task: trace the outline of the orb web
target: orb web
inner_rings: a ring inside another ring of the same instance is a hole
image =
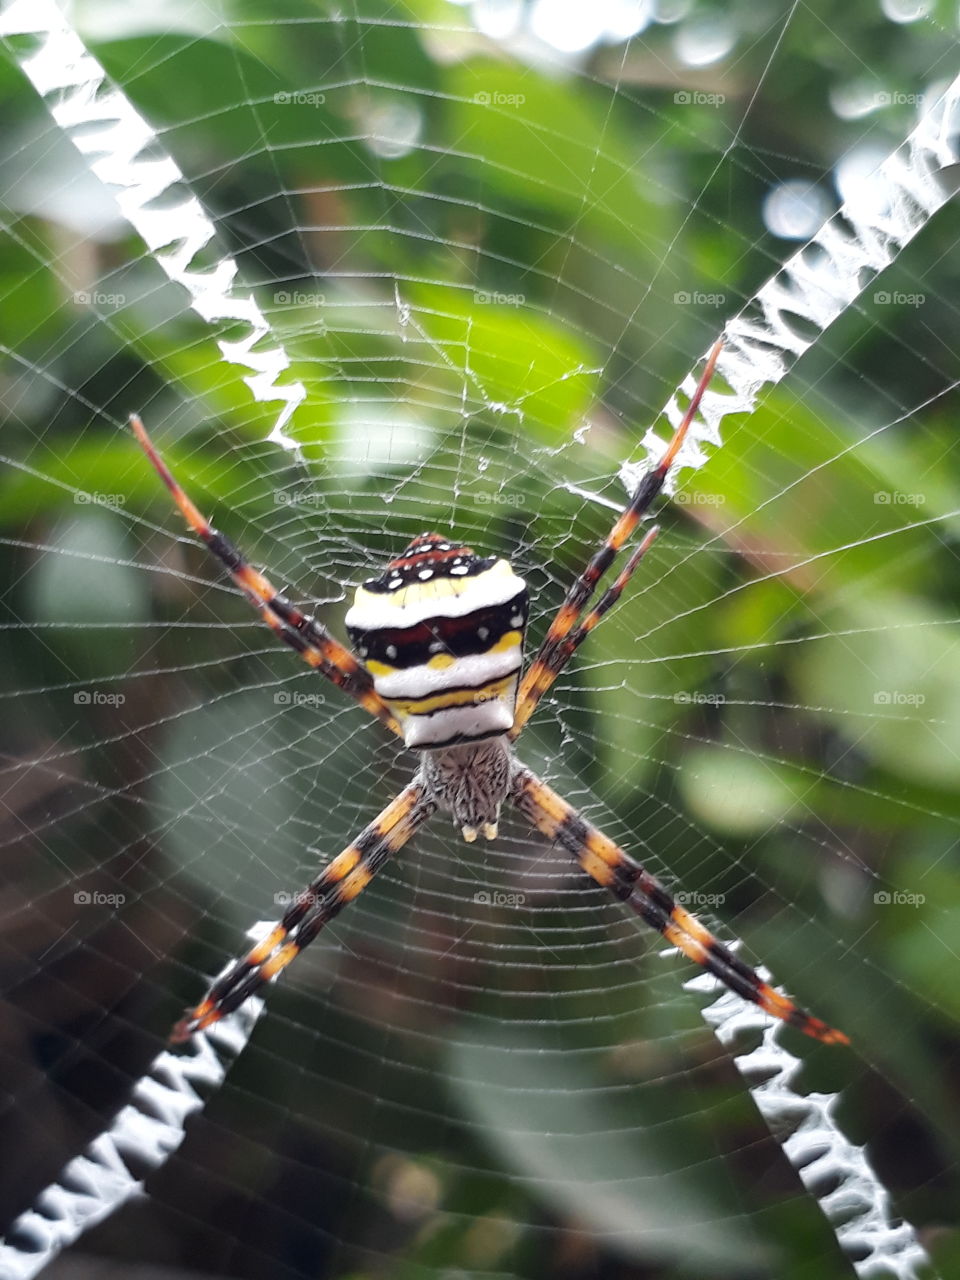
[[[124,18],[96,5],[73,23],[52,5],[4,7],[17,129],[11,134],[6,402],[7,811],[8,1134],[29,1156],[8,1187],[7,1269],[27,1275],[92,1227],[75,1249],[138,1261],[155,1256],[222,1274],[364,1274],[403,1264],[424,1273],[532,1274],[531,1250],[545,1251],[557,1274],[595,1274],[606,1258],[671,1274],[779,1273],[798,1260],[822,1274],[933,1274],[922,1245],[955,1184],[947,1071],[956,1043],[951,987],[956,771],[955,596],[948,585],[958,507],[949,428],[957,372],[949,335],[957,92],[933,15],[872,14],[877,42],[909,35],[910,81],[893,61],[867,85],[841,19],[776,9],[762,31],[662,5],[597,11],[546,4],[424,8],[401,20],[375,9]],[[122,428],[140,410],[193,497],[271,576],[339,632],[351,588],[426,526],[511,557],[536,588],[535,638],[662,439],[703,352],[722,328],[729,339],[642,578],[562,676],[519,745],[522,757],[672,886],[683,902],[855,1041],[850,1058],[801,1044],[698,976],[515,820],[479,855],[437,819],[257,1005],[179,1057],[161,1046],[178,1012],[403,783],[411,762],[352,706],[274,644],[190,540]],[[814,33],[839,61],[809,100],[841,130],[818,151],[797,124],[775,148],[758,123],[798,66]]]

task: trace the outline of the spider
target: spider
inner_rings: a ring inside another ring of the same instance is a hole
[[[542,834],[569,853],[595,882],[607,889],[673,945],[740,996],[814,1038],[836,1045],[849,1039],[781,994],[686,910],[656,878],[519,761],[512,747],[537,705],[583,641],[613,607],[660,530],[652,526],[590,611],[584,614],[600,582],[660,492],[712,376],[724,340],[715,342],[687,411],[658,464],[645,475],[607,537],[570,588],[531,664],[520,674],[529,600],[525,583],[505,559],[487,558],[436,533],[421,533],[380,576],[362,583],[344,620],[355,654],[278,592],[196,508],[155,449],[139,417],[131,417],[131,428],[186,520],[279,638],[421,755],[416,776],[357,837],[316,876],[264,938],[226,970],[173,1028],[170,1042],[181,1043],[223,1018],[285,969],[437,810],[449,812],[467,842],[496,838],[501,806],[508,801]]]

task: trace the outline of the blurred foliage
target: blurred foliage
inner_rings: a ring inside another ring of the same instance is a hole
[[[330,4],[229,0],[216,23],[200,6],[86,1],[73,9],[90,47],[159,134],[238,262],[310,395],[290,426],[298,455],[269,442],[275,407],[256,402],[218,342],[165,277],[64,140],[12,59],[0,67],[7,191],[0,268],[3,407],[3,747],[10,769],[4,968],[11,1068],[6,1141],[29,1153],[0,1185],[13,1214],[121,1103],[177,1012],[280,893],[294,889],[401,784],[410,762],[276,646],[191,541],[122,424],[141,410],[185,486],[256,561],[339,630],[349,588],[423,528],[436,526],[516,561],[536,591],[534,641],[623,498],[616,472],[694,359],[793,246],[765,229],[763,199],[779,182],[802,177],[826,193],[844,156],[890,150],[914,124],[908,101],[956,68],[952,10],[897,24],[867,0],[842,7],[696,3],[681,23],[655,23],[629,44],[599,42],[562,70],[509,55],[442,0]],[[844,1090],[844,1121],[949,1273],[958,1261],[959,686],[955,384],[958,214],[944,209],[883,279],[888,303],[869,291],[663,509],[662,532],[629,593],[556,686],[524,742],[524,757],[772,968],[783,985],[855,1040],[851,1056],[805,1047],[804,1087]],[[814,1199],[804,1191],[681,987],[690,967],[643,950],[635,924],[512,824],[478,867],[440,822],[270,994],[270,1016],[183,1148],[150,1183],[153,1197],[98,1229],[83,1248],[227,1276],[566,1277],[837,1277],[851,1274]],[[728,57],[693,69],[678,38],[703,39],[713,21],[734,33]],[[844,118],[835,102],[866,84],[889,96],[886,108]],[[125,894],[99,913],[73,910],[76,889]],[[490,909],[488,889],[523,895],[522,909]]]

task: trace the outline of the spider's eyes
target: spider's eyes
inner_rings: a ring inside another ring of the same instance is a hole
[[[390,567],[397,565],[402,565],[411,558],[417,556],[438,554],[443,555],[452,551],[460,552],[470,557],[475,556],[472,548],[452,543],[447,537],[434,532],[426,532],[419,535],[412,541],[398,558],[390,563]]]

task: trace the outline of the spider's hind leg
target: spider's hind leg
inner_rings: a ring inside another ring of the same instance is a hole
[[[266,983],[277,977],[341,910],[361,893],[379,869],[409,840],[437,808],[419,779],[413,781],[295,898],[283,917],[260,942],[234,963],[226,973],[215,981],[201,1003],[187,1011],[171,1032],[171,1043],[182,1043],[235,1010]]]
[[[829,1044],[849,1044],[848,1037],[798,1006],[765,980],[718,939],[649,872],[528,769],[517,766],[510,798],[533,826],[570,853],[593,880],[610,891],[679,950],[715,976],[738,995],[808,1035]]]

